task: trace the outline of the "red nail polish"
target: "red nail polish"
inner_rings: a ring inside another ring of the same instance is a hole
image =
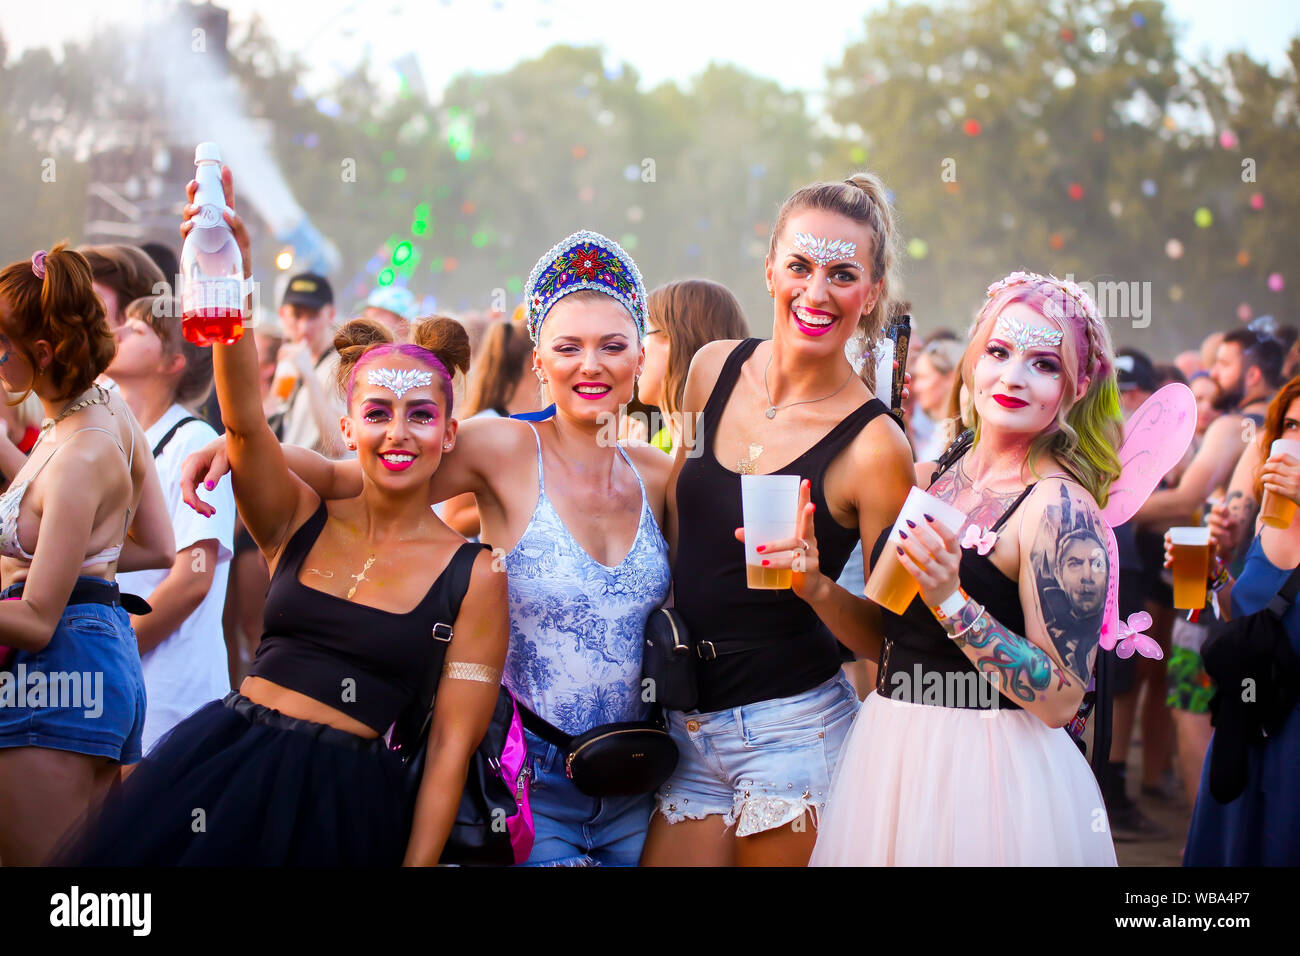
[[[769,565],[769,560],[765,559],[761,561],[761,566],[765,567]]]
[[[765,545],[756,546],[756,552],[761,553],[765,551]]]

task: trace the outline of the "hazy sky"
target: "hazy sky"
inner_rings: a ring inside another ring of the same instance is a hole
[[[823,88],[825,66],[837,62],[844,45],[861,36],[863,13],[886,5],[880,0],[481,0],[223,0],[238,24],[257,11],[284,48],[303,53],[326,74],[347,69],[367,49],[379,67],[415,52],[429,89],[437,93],[454,75],[469,70],[499,71],[558,42],[603,45],[609,63],[627,61],[650,83],[689,78],[713,60],[726,61],[773,78],[785,86],[816,93]],[[1188,55],[1242,48],[1279,66],[1290,37],[1300,33],[1300,3],[1288,0],[1170,0],[1167,4],[1183,27],[1182,49]],[[53,0],[0,0],[0,28],[11,48],[54,45],[87,34],[108,22],[148,19],[151,12],[174,4],[161,0]]]

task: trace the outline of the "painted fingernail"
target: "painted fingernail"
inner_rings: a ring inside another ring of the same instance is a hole
[[[923,517],[929,522],[933,522],[934,520],[933,516],[932,516],[928,514],[924,514]]]
[[[764,552],[766,547],[765,545],[758,545],[755,550],[760,553]]]
[[[903,549],[900,547],[896,547],[896,550],[899,555],[903,555]]]
[[[767,559],[763,559],[760,565],[765,567],[769,565],[769,561]]]
[[[915,522],[909,519],[905,519],[907,526],[914,529],[916,526]]]
[[[899,535],[901,539],[905,539],[908,537],[906,533],[900,530]]]
[[[205,487],[209,490],[213,490],[215,486],[214,482],[210,480],[205,481]]]

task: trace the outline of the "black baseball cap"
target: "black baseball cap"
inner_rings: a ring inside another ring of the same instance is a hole
[[[1153,393],[1159,388],[1159,378],[1152,362],[1146,354],[1136,349],[1123,349],[1117,356],[1115,360],[1118,387],[1121,392],[1138,390]]]
[[[327,279],[323,276],[313,273],[302,273],[290,279],[282,300],[282,305],[296,305],[318,310],[328,305],[332,305],[334,300],[332,289]]]

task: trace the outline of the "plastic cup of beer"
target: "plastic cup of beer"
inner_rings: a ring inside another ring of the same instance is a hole
[[[917,487],[913,486],[890,533],[887,543],[871,572],[864,593],[868,599],[900,616],[916,597],[919,589],[916,581],[900,561],[897,550],[901,540],[900,534],[908,531],[907,520],[918,526],[925,523],[925,514],[930,515],[954,534],[958,533],[967,519],[961,511],[938,499]]]
[[[756,551],[758,545],[794,538],[797,528],[800,475],[741,475],[743,524],[745,531],[745,556],[747,584],[750,589],[789,589],[792,585],[792,572],[790,568],[776,569],[762,566],[763,556]]]
[[[1265,489],[1261,504],[1261,518],[1266,525],[1283,530],[1291,526],[1297,512],[1297,503],[1286,497]],[[1300,441],[1288,439],[1278,439],[1273,442],[1270,449],[1270,457],[1285,454],[1300,460]]]
[[[1171,545],[1173,581],[1173,607],[1184,610],[1199,610],[1205,606],[1210,556],[1210,528],[1203,527],[1174,527],[1169,530]]]

